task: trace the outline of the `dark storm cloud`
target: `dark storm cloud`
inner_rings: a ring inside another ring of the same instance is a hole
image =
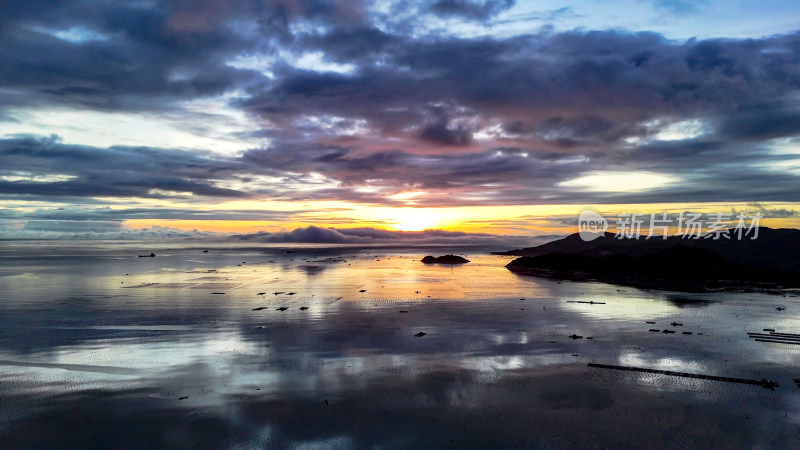
[[[756,40],[718,40],[676,43],[652,33],[607,32],[547,33],[503,39],[484,38],[475,40],[455,38],[395,39],[392,44],[358,45],[359,37],[354,38],[350,61],[334,50],[331,54],[340,62],[356,62],[358,69],[350,74],[314,72],[285,68],[276,82],[241,103],[244,108],[276,123],[286,123],[287,118],[308,115],[329,115],[367,120],[370,128],[386,135],[412,138],[431,127],[432,109],[443,110],[451,121],[478,117],[477,126],[496,120],[506,124],[506,132],[529,143],[553,144],[561,148],[578,144],[613,144],[625,138],[651,136],[670,123],[684,119],[704,118],[717,125],[719,134],[734,140],[792,134],[797,106],[793,94],[800,84],[800,38],[797,34]],[[441,121],[435,122],[432,135],[445,143],[452,141]],[[306,38],[308,49],[325,49]],[[662,119],[659,126],[643,126],[654,119]],[[764,119],[765,110],[777,120]]]
[[[227,63],[232,56],[257,50],[274,51],[276,43],[273,38],[292,39],[288,26],[296,20],[309,20],[322,24],[358,24],[364,20],[361,2],[352,0],[340,2],[317,0],[289,1],[280,0],[262,1],[238,0],[226,2],[177,0],[161,2],[120,4],[96,2],[4,2],[0,7],[0,51],[4,57],[0,69],[0,85],[8,89],[23,90],[32,95],[22,97],[0,96],[0,101],[7,105],[13,100],[26,104],[56,103],[85,106],[103,110],[142,110],[174,107],[175,101],[218,95],[230,90],[264,82],[264,76],[257,72],[230,67]],[[234,24],[253,24],[258,31],[249,35],[238,33]]]
[[[606,123],[621,136],[636,132],[636,125],[650,117],[734,113],[745,116],[766,107],[774,114],[793,112],[788,96],[798,85],[798,35],[746,40],[717,40],[676,43],[654,34],[601,31],[554,33],[550,32],[506,38],[414,37],[372,26],[361,2],[287,1],[243,2],[164,2],[121,6],[76,2],[49,4],[6,2],[4,6],[0,42],[5,61],[0,70],[0,82],[7,90],[28,92],[21,101],[83,105],[101,109],[167,108],[175,101],[216,95],[238,88],[254,95],[243,103],[249,110],[277,121],[282,113],[291,116],[321,114],[366,118],[377,129],[414,136],[431,127],[437,137],[450,127],[432,126],[426,113],[432,105],[447,104],[467,115],[474,114],[535,130],[555,120],[574,121],[585,115]],[[237,55],[272,54],[279,48],[298,53],[309,50],[322,51],[326,59],[356,64],[353,74],[339,74],[279,68],[273,81],[253,70],[236,69],[225,63]],[[507,1],[472,2],[461,0],[430,2],[427,9],[455,13],[473,11],[497,12],[512,5]],[[269,31],[277,22],[315,24],[281,44]],[[66,30],[90,35],[86,41],[76,42],[55,37],[52,32]],[[237,26],[257,32],[240,33]]]
[[[254,73],[225,66],[221,63],[230,53],[244,50],[250,45],[236,34],[221,27],[204,33],[181,33],[169,28],[166,22],[169,16],[166,11],[123,7],[118,9],[97,11],[98,17],[80,16],[74,23],[65,24],[63,18],[31,15],[28,23],[18,21],[0,34],[0,43],[5,63],[0,68],[0,83],[7,88],[22,90],[34,94],[25,101],[80,105],[105,110],[142,109],[161,109],[173,101],[219,94],[254,79]],[[58,38],[45,32],[48,27],[83,27],[107,38],[76,42]]]
[[[722,40],[676,43],[650,33],[600,31],[539,34],[506,38],[413,37],[373,27],[359,2],[259,2],[237,1],[222,5],[211,2],[161,2],[150,8],[134,5],[113,8],[95,4],[66,3],[61,7],[9,3],[5,7],[6,27],[0,38],[4,59],[0,74],[2,86],[31,94],[15,101],[61,103],[113,110],[170,107],[175,101],[216,95],[238,88],[254,94],[242,103],[250,111],[279,122],[279,116],[326,114],[367,119],[374,128],[389,134],[430,137],[434,143],[464,143],[467,135],[430,119],[430,105],[448,104],[465,114],[519,124],[518,128],[541,131],[533,136],[568,148],[576,139],[551,130],[549,139],[542,135],[554,120],[573,122],[589,116],[608,126],[589,133],[588,141],[606,141],[642,133],[637,125],[649,117],[735,113],[733,128],[765,105],[772,114],[791,114],[787,96],[798,86],[798,35],[740,41]],[[293,52],[321,50],[328,59],[356,64],[353,74],[310,72],[284,67],[273,81],[254,71],[234,68],[225,64],[236,55],[270,53],[281,47]],[[279,19],[284,22],[303,21],[320,25],[280,45],[263,25]],[[430,2],[429,8],[440,12],[495,11],[510,7],[510,2]],[[45,31],[67,29],[95,33],[102,38],[78,42],[60,39]],[[238,33],[233,25],[255,25],[258,33]]]

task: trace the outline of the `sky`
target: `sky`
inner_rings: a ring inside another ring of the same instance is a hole
[[[332,241],[376,234],[444,230],[452,237],[537,236],[572,233],[579,212],[588,207],[606,214],[695,211],[759,212],[768,226],[800,227],[800,3],[793,1],[642,0],[580,1],[448,0],[415,1],[325,0],[26,1],[0,1],[0,238],[148,238],[234,235],[269,241]]]

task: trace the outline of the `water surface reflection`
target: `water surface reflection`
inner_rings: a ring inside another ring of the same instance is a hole
[[[292,254],[279,250],[166,249],[143,261],[112,247],[72,258],[56,252],[47,256],[11,251],[2,255],[0,328],[0,442],[4,446],[32,445],[165,446],[387,447],[391,448],[486,447],[747,446],[798,447],[798,390],[791,378],[800,378],[800,347],[754,342],[745,332],[771,328],[800,333],[800,324],[791,311],[800,306],[796,297],[733,293],[687,296],[594,283],[571,283],[516,276],[505,270],[503,258],[469,254],[472,263],[462,267],[424,266],[417,260],[428,252],[308,250]],[[640,373],[616,373],[586,367],[593,362],[779,381],[775,392],[758,387]]]

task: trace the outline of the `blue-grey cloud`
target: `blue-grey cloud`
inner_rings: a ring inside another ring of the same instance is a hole
[[[486,20],[501,12],[510,9],[514,4],[516,0],[436,0],[429,5],[430,10],[437,14],[445,16],[459,16],[470,19],[479,20]]]
[[[57,176],[53,181],[38,181],[35,177],[11,181],[0,180],[0,194],[14,194],[40,196],[81,196],[140,197],[162,198],[174,193],[184,193],[205,196],[234,197],[244,195],[239,191],[214,186],[210,180],[229,172],[232,167],[206,153],[177,152],[173,150],[137,147],[116,147],[102,148],[65,144],[57,137],[18,136],[0,140],[0,176],[12,176],[19,173],[35,175],[44,178]]]
[[[797,161],[792,153],[771,153],[760,145],[701,139],[689,139],[681,141],[657,141],[627,149],[601,151],[590,149],[571,153],[531,151],[518,147],[499,147],[465,153],[443,150],[436,153],[418,154],[398,149],[363,153],[359,148],[324,145],[274,145],[264,149],[253,149],[236,156],[224,157],[207,153],[136,147],[101,148],[63,144],[56,138],[16,137],[0,141],[0,162],[14,170],[0,169],[0,194],[17,198],[67,198],[100,196],[111,197],[173,198],[190,201],[269,197],[281,200],[343,200],[401,206],[404,201],[387,197],[386,193],[412,189],[434,193],[449,192],[449,197],[432,196],[416,199],[418,205],[440,206],[447,205],[559,203],[721,201],[800,201],[800,193],[795,188],[800,178],[796,172],[770,169],[769,164],[780,165]],[[679,175],[682,183],[645,191],[608,192],[564,187],[563,182],[597,172],[628,172],[637,170]],[[131,209],[127,218],[140,218],[155,211]],[[321,185],[305,174],[324,174],[328,181]],[[364,192],[365,181],[385,192]],[[185,217],[207,214],[211,218],[220,215],[199,212]],[[265,185],[258,180],[267,176],[271,181]],[[1,177],[23,178],[11,181]]]

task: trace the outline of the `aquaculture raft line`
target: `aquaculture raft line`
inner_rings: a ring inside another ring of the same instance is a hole
[[[603,364],[589,363],[587,367],[627,371],[659,374],[666,375],[709,380],[754,385],[760,386],[772,390],[776,387],[781,387],[777,382],[764,379],[758,380],[729,377],[716,376],[710,375],[671,371],[636,367],[612,365]]]

